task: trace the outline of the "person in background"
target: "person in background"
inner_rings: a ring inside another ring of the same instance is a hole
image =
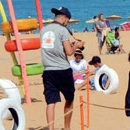
[[[80,90],[80,88],[83,88],[86,84],[86,80],[85,82],[86,78],[86,73],[88,64],[84,58],[84,56],[81,50],[79,49],[77,49],[74,54],[74,59],[70,60],[70,67],[72,68],[73,72],[73,76],[75,84],[75,88],[78,90]]]
[[[53,22],[42,29],[40,33],[41,45],[41,51],[42,61],[45,69],[44,70],[42,77],[43,78],[44,92],[45,100],[47,104],[46,110],[46,114],[48,126],[49,130],[54,130],[54,125],[55,109],[56,103],[61,101],[60,92],[62,93],[65,99],[64,112],[65,113],[72,111],[66,115],[64,119],[64,130],[70,130],[70,128],[72,113],[74,97],[75,89],[73,78],[73,73],[69,63],[68,56],[70,56],[74,54],[75,50],[84,46],[84,42],[80,41],[77,41],[72,43],[70,40],[70,35],[68,30],[66,27],[68,24],[71,17],[71,13],[68,9],[64,7],[60,7],[59,9],[53,8],[51,10],[52,13],[55,14],[54,22]]]
[[[114,45],[115,47],[119,47],[119,52],[121,53],[125,53],[124,48],[123,50],[123,46],[124,45],[120,44],[120,40],[119,27],[116,27],[115,30],[115,36]]]
[[[88,32],[88,28],[86,26],[85,29],[84,28],[83,32]]]
[[[130,63],[130,52],[128,55],[128,60]]]
[[[128,84],[128,86],[125,97],[125,113],[127,117],[130,117],[130,69],[129,71]],[[130,62],[130,52],[128,55],[128,62]]]
[[[89,65],[92,65],[96,68],[92,71],[90,71],[90,76],[95,76],[96,72],[103,67],[107,67],[107,65],[102,63],[101,60],[101,58],[97,56],[93,56],[91,60],[90,62],[89,60]],[[102,87],[103,85],[105,90],[106,89],[108,88],[110,84],[110,80],[107,75],[104,74],[103,78],[102,76]],[[95,89],[94,77],[91,77],[90,79],[90,83],[91,89]]]
[[[103,14],[102,13],[98,15],[98,21],[97,21],[95,26],[96,26],[96,32],[98,33],[96,35],[98,39],[98,48],[99,48],[99,53],[101,55],[102,54],[102,48],[105,41],[105,34],[104,35],[105,32],[107,27],[106,22],[105,23],[104,14]],[[104,34],[103,31],[104,31]],[[104,31],[105,30],[105,31]]]
[[[111,31],[110,21],[107,19],[105,19],[106,24],[108,28],[110,28]]]
[[[97,16],[94,16],[93,19],[94,21],[93,26],[92,30],[93,28],[93,32],[96,32],[96,21],[98,20]]]

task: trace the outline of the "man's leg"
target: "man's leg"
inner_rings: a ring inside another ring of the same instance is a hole
[[[99,53],[101,56],[102,52],[101,54],[103,44],[102,39],[102,37],[98,37],[98,43]]]
[[[72,111],[71,110],[73,109],[73,102],[70,102],[66,101],[64,108],[64,113],[66,113],[70,111],[71,111],[70,113],[65,116],[64,125],[65,126],[64,130],[70,130],[70,126],[72,114]]]
[[[54,130],[54,123],[50,123],[54,121],[55,109],[55,104],[48,104],[46,110],[47,123],[50,124],[48,126],[49,130]]]
[[[102,47],[100,45],[99,47],[99,54],[102,55],[102,53],[101,50],[102,52]]]

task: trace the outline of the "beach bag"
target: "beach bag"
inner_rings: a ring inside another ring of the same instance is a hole
[[[125,98],[125,110],[126,116],[130,116],[130,70],[129,72],[129,76],[128,83],[128,87]],[[128,111],[128,109],[129,109],[129,110]]]

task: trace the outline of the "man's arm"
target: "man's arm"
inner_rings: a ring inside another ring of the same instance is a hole
[[[69,56],[73,55],[76,49],[78,49],[84,46],[84,42],[80,41],[76,41],[74,44],[69,41],[64,41],[63,44],[66,54]]]

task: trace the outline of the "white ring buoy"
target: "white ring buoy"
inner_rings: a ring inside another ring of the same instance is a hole
[[[18,104],[21,104],[21,98],[18,88],[15,84],[16,83],[14,83],[10,80],[4,79],[0,79],[0,88],[2,88],[8,97],[9,98],[16,100],[20,103]]]
[[[107,94],[114,93],[115,93],[119,85],[119,79],[117,73],[112,69],[106,66],[101,68],[96,72],[96,74],[94,79],[95,85],[95,89],[98,91],[102,91]],[[110,80],[110,84],[108,88],[105,88],[103,87],[101,82],[102,78],[104,75],[108,76],[109,80]]]
[[[21,106],[13,100],[11,99],[4,99],[0,100],[0,130],[5,130],[4,126],[3,125],[2,117],[5,111],[6,113],[7,109],[10,111],[14,120],[13,126],[12,126],[11,130],[25,130],[25,115],[23,110]]]
[[[0,88],[2,88],[9,99],[11,99],[18,103],[20,106],[21,104],[21,98],[18,88],[12,81],[5,79],[0,79]],[[10,113],[8,110],[3,116],[3,119],[10,119],[11,118]]]

